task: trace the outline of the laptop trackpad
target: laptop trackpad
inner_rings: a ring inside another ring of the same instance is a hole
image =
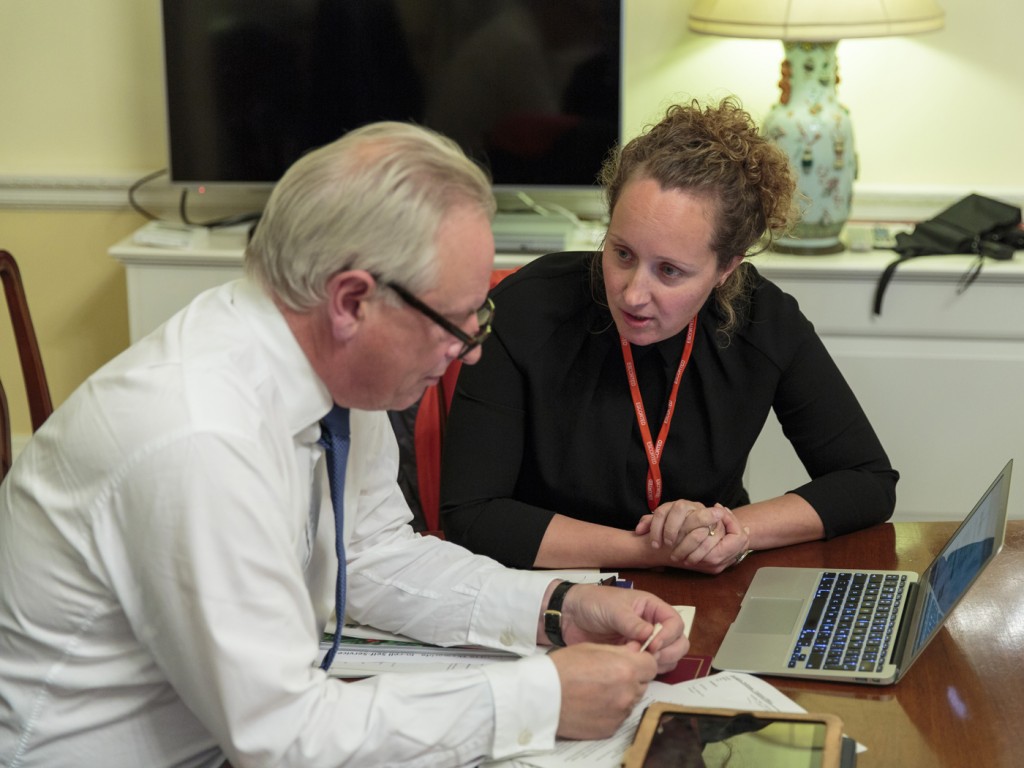
[[[776,634],[787,635],[791,634],[802,614],[804,601],[797,599],[769,598],[751,598],[745,601],[733,627],[733,631],[761,634]]]

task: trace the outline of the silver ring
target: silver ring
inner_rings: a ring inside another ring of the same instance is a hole
[[[739,554],[735,559],[734,566],[740,564],[747,556],[754,551],[751,549],[747,549]]]

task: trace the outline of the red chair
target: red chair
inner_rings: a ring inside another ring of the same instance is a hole
[[[8,251],[0,250],[0,276],[3,286],[23,375],[33,431],[37,430],[54,410],[40,352],[29,309],[19,268],[14,258]],[[6,393],[0,381],[0,482],[5,477],[13,461],[10,418]]]
[[[417,482],[424,521],[428,532],[440,531],[439,506],[439,491],[444,429],[462,362],[456,359],[450,366],[438,384],[429,388],[421,399],[414,426],[414,440],[416,459]],[[490,285],[491,289],[516,269],[497,269],[492,272]]]

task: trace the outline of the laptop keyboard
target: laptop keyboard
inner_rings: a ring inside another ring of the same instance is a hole
[[[865,672],[880,672],[888,658],[895,635],[895,625],[900,615],[907,581],[904,575],[852,572],[823,572],[788,667],[792,668],[818,670],[841,670]]]

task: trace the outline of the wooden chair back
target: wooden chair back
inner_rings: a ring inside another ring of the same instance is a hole
[[[19,268],[13,256],[7,250],[0,250],[0,274],[24,380],[33,432],[37,430],[54,410],[40,352]],[[13,460],[10,417],[6,393],[0,380],[0,481],[4,478]]]

